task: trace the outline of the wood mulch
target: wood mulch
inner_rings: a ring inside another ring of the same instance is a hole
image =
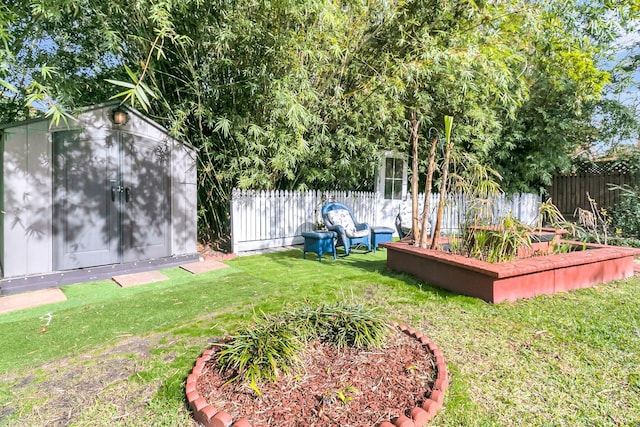
[[[418,340],[400,332],[391,334],[384,349],[364,350],[349,348],[339,350],[333,346],[316,342],[312,343],[301,357],[301,366],[295,373],[283,376],[276,382],[259,384],[260,397],[246,385],[237,383],[225,384],[232,376],[230,372],[219,372],[214,352],[197,381],[197,392],[219,411],[226,411],[231,415],[234,422],[246,416],[251,426],[290,427],[338,426],[349,427],[376,426],[385,421],[392,422],[402,415],[408,416],[411,409],[422,404],[431,394],[437,374],[436,362],[432,354]]]
[[[204,260],[210,260],[223,261],[235,258],[237,256],[233,253],[228,253],[227,248],[223,248],[217,245],[211,244],[205,244],[198,241],[197,246],[198,253]]]

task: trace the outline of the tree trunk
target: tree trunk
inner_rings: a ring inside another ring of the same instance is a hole
[[[442,170],[442,180],[440,190],[440,195],[437,215],[436,224],[434,228],[431,249],[438,249],[439,243],[439,237],[445,201],[447,190],[447,186],[449,163],[451,151],[454,143],[450,143],[447,145],[444,162]]]
[[[418,221],[418,134],[419,122],[417,119],[415,109],[412,113],[412,122],[411,133],[413,149],[412,168],[411,194],[412,198],[412,231],[414,239],[414,246],[417,246],[420,240],[420,231]]]
[[[419,246],[423,248],[427,248],[428,230],[428,225],[431,190],[433,178],[433,174],[435,169],[435,157],[438,140],[438,136],[436,135],[433,140],[431,145],[425,186],[423,210],[421,222],[421,232]]]

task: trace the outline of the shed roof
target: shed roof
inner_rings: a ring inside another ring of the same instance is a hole
[[[119,101],[116,100],[90,106],[82,107],[77,110],[77,115],[100,109],[105,109],[118,107],[127,111],[135,115],[146,122],[150,125],[165,133],[168,133],[167,129],[151,119],[138,110],[133,107],[123,104]],[[21,126],[44,121],[50,121],[51,119],[45,116],[26,120],[2,124],[0,122],[0,130]]]

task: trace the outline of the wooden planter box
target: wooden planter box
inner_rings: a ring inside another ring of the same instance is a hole
[[[587,244],[587,249],[561,254],[538,256],[494,264],[441,251],[418,248],[404,242],[382,243],[387,250],[387,267],[396,271],[408,273],[425,282],[454,292],[479,298],[492,303],[508,301],[582,288],[609,281],[631,277],[633,273],[633,257],[640,254],[640,250],[632,248]],[[582,248],[583,244],[578,242],[562,241]]]

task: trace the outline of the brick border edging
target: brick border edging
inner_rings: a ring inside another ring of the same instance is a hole
[[[421,333],[394,321],[391,325],[406,334],[418,340],[426,350],[430,352],[435,360],[437,374],[430,397],[419,407],[412,408],[409,413],[412,418],[402,415],[396,419],[394,423],[385,421],[379,424],[378,427],[422,427],[433,419],[443,405],[444,394],[449,384],[449,378],[444,358],[440,349],[431,341]],[[224,411],[218,411],[213,405],[209,405],[205,399],[199,395],[196,387],[197,381],[203,370],[205,364],[219,348],[215,346],[210,349],[204,351],[197,360],[191,374],[187,377],[185,390],[189,406],[196,421],[206,427],[252,427],[246,416],[233,423],[231,415]]]

